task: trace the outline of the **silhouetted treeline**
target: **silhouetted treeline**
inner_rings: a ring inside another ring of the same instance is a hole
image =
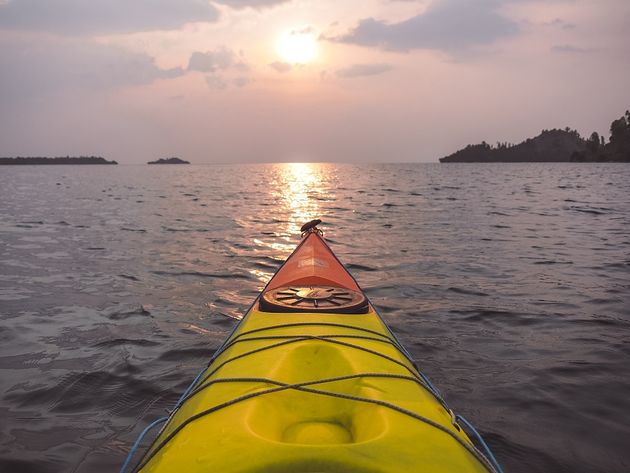
[[[625,115],[611,124],[610,131],[611,135],[608,143],[594,131],[588,139],[582,138],[578,132],[567,127],[563,130],[558,129],[544,130],[537,136],[515,145],[508,143],[497,143],[495,147],[485,142],[475,145],[471,145],[450,155],[440,159],[440,162],[569,162],[630,162],[630,112],[626,111]]]
[[[606,143],[604,137],[600,137],[597,132],[593,132],[590,137],[586,141],[586,146],[584,151],[572,154],[571,161],[588,162],[630,162],[630,111],[626,111],[624,116],[612,122],[610,129],[610,135],[609,142]]]
[[[102,157],[94,156],[85,156],[73,157],[67,156],[65,157],[6,157],[0,158],[0,165],[73,165],[77,164],[81,165],[100,164],[114,165],[118,164],[115,160],[108,161]]]

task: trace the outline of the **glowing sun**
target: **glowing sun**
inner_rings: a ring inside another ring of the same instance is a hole
[[[277,41],[276,50],[283,61],[292,64],[306,64],[314,60],[317,55],[317,41],[314,33],[307,28],[303,30],[293,30],[280,35]]]

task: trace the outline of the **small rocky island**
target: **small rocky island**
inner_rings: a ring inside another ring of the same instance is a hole
[[[115,160],[108,161],[102,157],[92,156],[85,156],[73,157],[68,156],[64,157],[4,157],[0,158],[0,165],[116,165],[118,164]]]
[[[170,158],[162,158],[155,161],[149,161],[147,164],[151,165],[156,164],[190,164],[190,162],[181,159],[177,157],[172,157]]]
[[[609,143],[595,131],[588,139],[582,138],[578,132],[567,127],[563,130],[557,129],[543,130],[541,134],[517,144],[499,143],[493,146],[485,142],[475,145],[471,145],[439,160],[443,163],[493,163],[552,162],[630,162],[630,111],[626,111],[625,115],[611,123]]]

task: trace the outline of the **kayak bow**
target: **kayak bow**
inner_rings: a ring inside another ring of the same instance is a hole
[[[374,309],[357,283],[329,248],[315,222],[303,226],[303,240],[269,282],[242,320],[180,400],[162,430],[136,466],[135,472],[179,472],[264,473],[325,472],[369,473],[414,472],[501,472],[490,452],[487,457],[470,441],[456,417]]]

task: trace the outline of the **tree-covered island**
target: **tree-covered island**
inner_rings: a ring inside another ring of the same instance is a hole
[[[624,116],[612,122],[610,129],[610,137],[607,144],[604,137],[594,131],[588,139],[582,138],[578,132],[567,127],[563,130],[557,129],[543,130],[541,134],[533,138],[528,139],[519,144],[497,143],[495,147],[485,142],[475,145],[471,145],[439,160],[443,163],[455,162],[462,163],[537,162],[630,162],[630,111],[626,111]]]
[[[117,165],[118,163],[113,160],[109,161],[102,157],[94,156],[82,156],[76,157],[66,156],[64,157],[0,157],[0,165]]]
[[[177,157],[172,157],[170,158],[162,158],[155,161],[150,161],[146,164],[152,165],[157,164],[190,164],[190,162],[181,159]]]

